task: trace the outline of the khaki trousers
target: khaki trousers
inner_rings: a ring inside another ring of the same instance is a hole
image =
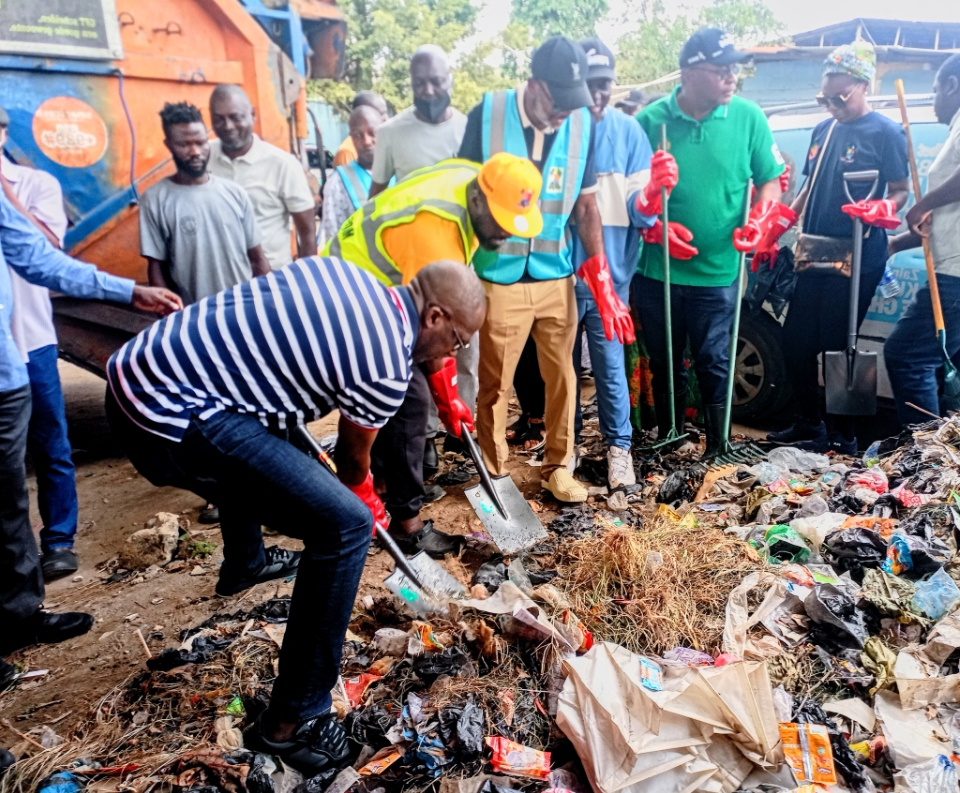
[[[537,346],[539,363],[545,386],[546,408],[544,417],[546,434],[545,452],[540,476],[545,482],[555,470],[566,465],[572,455],[576,391],[576,376],[572,362],[578,317],[573,275],[563,279],[503,285],[482,281],[488,302],[487,316],[479,334],[480,354],[476,425],[479,443],[486,465],[494,476],[507,474],[508,447],[505,436],[509,398],[512,392],[515,370],[528,336],[532,335]]]

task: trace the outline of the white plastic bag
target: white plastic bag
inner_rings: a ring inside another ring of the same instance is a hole
[[[958,785],[958,779],[952,763],[947,756],[940,754],[926,761],[907,766],[894,776],[896,793],[957,793]]]
[[[801,472],[808,472],[827,468],[831,463],[827,456],[804,451],[791,447],[786,446],[773,449],[767,455],[768,461],[782,470],[789,470]]]

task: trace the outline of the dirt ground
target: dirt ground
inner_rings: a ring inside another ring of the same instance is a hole
[[[222,557],[220,531],[197,524],[197,515],[204,502],[194,494],[171,488],[156,488],[138,474],[111,437],[103,410],[104,381],[63,361],[59,364],[77,473],[80,519],[76,547],[81,560],[78,574],[49,584],[45,606],[57,610],[84,610],[96,615],[95,627],[87,635],[60,645],[34,647],[7,658],[27,671],[47,670],[47,674],[22,681],[0,694],[0,747],[16,744],[19,734],[46,725],[66,737],[97,701],[144,667],[146,654],[137,632],[145,638],[152,654],[179,644],[178,632],[222,611],[235,611],[292,589],[288,582],[263,584],[229,599],[217,598],[213,591]],[[104,569],[128,535],[144,527],[145,522],[161,511],[177,513],[189,520],[194,538],[217,544],[217,552],[205,561],[190,561],[179,572],[165,572],[140,583],[104,583],[110,572]],[[433,518],[441,530],[466,535],[482,526],[463,495],[463,485],[446,488],[448,496],[424,508],[423,518]],[[381,582],[393,566],[387,554],[372,547],[358,597],[385,590]],[[529,500],[540,499],[538,469],[525,464],[525,457],[513,465],[513,477]],[[318,438],[335,431],[336,418],[330,416],[310,427]],[[282,537],[267,538],[267,543],[298,549],[300,542]],[[33,475],[30,480],[33,525],[39,528]],[[555,503],[543,506],[543,520],[550,520]],[[449,571],[462,579],[465,571],[452,564]]]

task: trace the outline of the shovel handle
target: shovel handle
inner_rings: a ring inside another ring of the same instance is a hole
[[[461,425],[461,439],[474,463],[479,475],[483,488],[496,506],[501,515],[505,520],[509,517],[498,492],[495,487],[489,472],[484,463],[481,452],[465,426]]]
[[[908,157],[915,202],[920,200],[922,195],[918,170],[905,97],[903,80],[897,79],[895,85],[902,122],[906,138]],[[936,274],[928,237],[922,237],[922,243],[936,331],[939,335],[945,329]]]

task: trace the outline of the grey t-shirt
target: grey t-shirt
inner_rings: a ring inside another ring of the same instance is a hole
[[[417,118],[412,105],[377,129],[374,161],[372,169],[373,182],[387,184],[394,175],[399,181],[416,169],[433,165],[442,160],[457,156],[466,126],[466,116],[454,108],[450,119],[438,124],[427,123]]]
[[[240,184],[210,175],[207,183],[190,186],[180,185],[166,177],[143,193],[140,204],[140,254],[168,263],[170,276],[186,305],[249,280],[253,275],[247,251],[261,243],[251,200]]]

